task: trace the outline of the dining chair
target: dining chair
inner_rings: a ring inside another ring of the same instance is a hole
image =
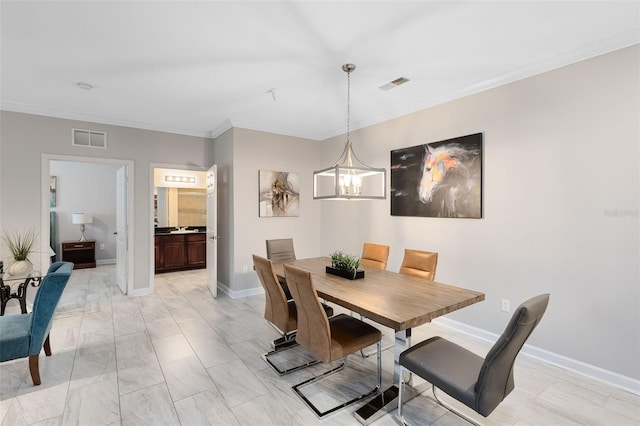
[[[360,260],[362,265],[382,270],[386,270],[390,248],[388,245],[383,245],[365,242],[363,248]],[[362,357],[368,357],[374,355],[376,351],[365,352],[363,348],[360,351]],[[383,351],[394,347],[394,345],[390,345],[383,348]],[[359,319],[364,320],[362,314]]]
[[[505,330],[484,358],[440,336],[433,337],[406,350],[400,354],[399,361],[401,368],[401,379],[398,404],[398,417],[405,426],[407,423],[402,414],[402,392],[404,385],[403,381],[405,370],[416,374],[431,384],[434,396],[439,404],[472,424],[477,425],[473,420],[442,402],[435,391],[438,388],[483,416],[488,417],[514,388],[513,368],[515,359],[522,347],[545,313],[549,300],[549,294],[543,294],[525,301],[515,311]]]
[[[352,404],[378,392],[381,386],[381,352],[380,347],[381,333],[377,328],[349,315],[341,314],[328,318],[320,303],[310,272],[290,265],[284,264],[285,274],[294,298],[298,313],[298,328],[295,340],[302,346],[306,348],[325,364],[337,360],[343,360],[338,366],[318,376],[315,376],[292,387],[294,391],[313,411],[320,418]],[[339,371],[345,367],[347,356],[375,343],[377,347],[377,383],[373,389],[325,411],[321,411],[302,393],[302,388]]]
[[[69,262],[57,262],[52,265],[40,284],[35,296],[31,313],[10,315],[0,317],[0,362],[29,357],[30,373],[34,386],[41,385],[39,370],[39,354],[44,347],[45,356],[51,356],[51,350],[49,336],[54,314],[61,296],[72,273],[73,263]]]
[[[362,265],[369,267],[376,268],[382,270],[386,270],[390,247],[387,245],[382,245],[365,242],[363,245],[363,248],[360,260]]]
[[[267,259],[268,259],[274,262],[283,262],[296,260],[295,252],[292,238],[287,238],[285,239],[276,239],[266,240],[266,245]],[[287,300],[291,300],[292,298],[285,279],[279,279],[278,281],[284,290]]]
[[[405,249],[403,260],[400,268],[399,273],[409,275],[416,276],[431,281],[435,279],[436,270],[438,257],[438,253],[411,249]]]
[[[275,270],[271,261],[257,255],[253,255],[254,268],[257,274],[265,292],[265,304],[264,317],[282,336],[272,342],[273,349],[261,357],[280,375],[283,375],[320,362],[315,360],[282,370],[271,361],[270,357],[274,354],[298,344],[295,341],[295,332],[297,328],[297,311],[296,306],[293,300],[287,300],[283,290],[279,284]],[[333,316],[333,309],[323,304],[323,308],[328,316]]]
[[[267,258],[275,262],[280,262],[296,260],[295,252],[292,238],[288,238],[284,239],[276,239],[266,240],[266,244]]]

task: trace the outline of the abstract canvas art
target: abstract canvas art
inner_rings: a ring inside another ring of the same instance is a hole
[[[289,172],[271,171],[259,170],[259,217],[299,216],[299,190],[300,182],[298,173]]]
[[[391,216],[409,216],[455,218],[482,218],[482,190],[483,134],[479,133],[391,151]]]

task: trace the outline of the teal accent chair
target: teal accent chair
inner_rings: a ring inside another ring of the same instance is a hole
[[[45,356],[52,356],[49,341],[49,333],[55,311],[63,291],[67,284],[73,269],[73,262],[57,262],[52,264],[40,285],[34,300],[32,312],[27,314],[0,316],[0,362],[29,357],[29,367],[32,380],[34,385],[40,385],[39,362],[39,354],[44,346]]]

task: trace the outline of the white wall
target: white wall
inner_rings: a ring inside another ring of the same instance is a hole
[[[233,221],[234,243],[231,275],[231,290],[238,294],[246,294],[247,289],[261,289],[257,276],[253,270],[252,253],[266,257],[266,239],[283,238],[293,238],[296,255],[301,258],[321,255],[320,208],[313,200],[313,189],[312,174],[319,162],[320,144],[312,140],[242,129],[233,129]],[[259,170],[284,171],[295,172],[300,175],[300,215],[296,217],[258,217],[259,207],[259,195],[258,176]]]
[[[529,342],[538,348],[637,380],[635,384],[640,390],[640,302],[639,251],[640,137],[639,78],[640,48],[635,46],[354,132],[352,137],[356,152],[367,164],[388,166],[391,150],[484,131],[484,218],[479,220],[400,217],[390,216],[390,201],[359,203],[322,203],[322,244],[325,252],[338,248],[358,254],[364,240],[391,245],[389,270],[399,269],[405,247],[439,252],[437,280],[484,292],[487,300],[446,317],[499,335],[510,315],[500,311],[501,299],[509,299],[513,307],[527,298],[543,292],[552,293],[548,312]],[[325,142],[333,154],[343,142],[341,137]]]
[[[85,235],[87,239],[96,240],[96,259],[98,263],[114,262],[116,257],[115,235],[116,227],[115,221],[116,189],[116,172],[121,166],[109,164],[85,163],[62,161],[50,161],[50,175],[57,177],[56,206],[50,209],[57,213],[57,245],[54,249],[58,255],[56,259],[61,260],[61,242],[79,240],[81,235],[80,225],[72,224],[71,217],[72,213],[83,212],[93,215],[93,223],[85,225]],[[101,244],[105,245],[104,249],[100,249]]]
[[[160,132],[4,111],[0,111],[0,118],[2,125],[0,130],[1,148],[0,178],[1,218],[0,228],[40,227],[41,217],[41,157],[43,153],[61,155],[135,161],[133,181],[134,200],[133,213],[135,261],[133,265],[133,294],[142,294],[151,291],[150,283],[152,230],[152,174],[150,168],[150,163],[182,165],[186,168],[201,167],[205,170],[212,162],[213,141],[208,139]],[[108,149],[71,146],[71,128],[79,128],[108,132]]]

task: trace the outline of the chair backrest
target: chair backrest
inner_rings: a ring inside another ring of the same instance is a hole
[[[253,259],[254,267],[265,292],[265,307],[264,318],[273,324],[285,334],[296,328],[289,329],[289,309],[286,297],[282,288],[278,281],[272,262],[269,260],[253,254]]]
[[[476,401],[475,411],[487,417],[497,406],[514,388],[513,367],[516,357],[524,344],[541,319],[547,307],[549,300],[549,294],[543,294],[525,301],[515,311],[505,330],[487,354],[480,371],[478,380],[475,385]]]
[[[362,255],[360,260],[362,265],[379,269],[386,270],[388,259],[390,249],[388,245],[382,245],[365,242],[363,245]]]
[[[436,270],[438,257],[438,253],[432,252],[409,249],[405,249],[403,261],[400,268],[399,273],[409,275],[416,276],[431,281],[435,279]]]
[[[66,286],[73,270],[73,263],[69,262],[55,262],[50,268],[40,284],[34,300],[30,322],[30,334],[29,355],[35,355],[39,354],[48,335],[50,330],[54,314],[64,289]]]
[[[287,261],[296,260],[292,237],[286,239],[278,239],[266,240],[266,244],[267,258],[275,262],[280,262]]]
[[[331,359],[331,333],[328,319],[319,299],[311,278],[311,273],[302,269],[286,264],[284,266],[287,283],[294,299],[298,314],[298,327],[296,337],[296,341],[315,355],[316,357],[324,362],[329,362]]]

